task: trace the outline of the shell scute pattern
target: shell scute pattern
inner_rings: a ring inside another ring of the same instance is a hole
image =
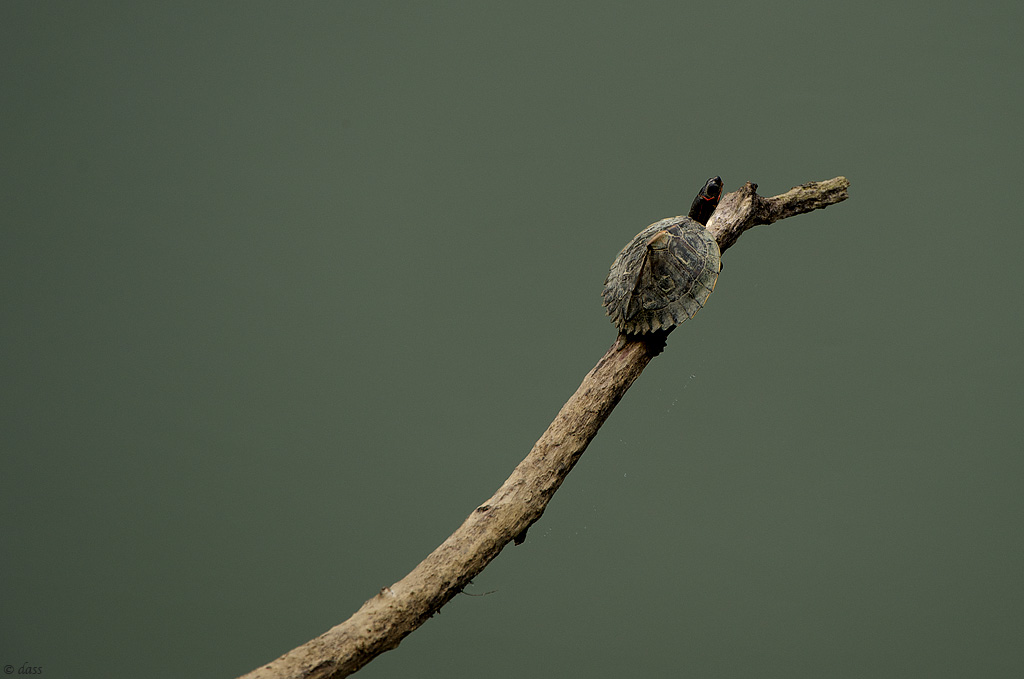
[[[607,313],[620,332],[637,335],[672,328],[693,317],[703,306],[714,289],[721,266],[721,255],[715,238],[698,222],[689,217],[681,216],[662,220],[651,225],[635,236],[617,256],[610,269],[602,295]]]

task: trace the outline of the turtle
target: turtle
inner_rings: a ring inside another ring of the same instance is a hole
[[[716,238],[704,227],[721,199],[723,185],[721,177],[715,176],[708,180],[693,201],[688,215],[664,219],[649,226],[634,237],[622,250],[611,265],[602,294],[605,311],[620,332],[627,335],[639,335],[672,329],[692,317],[702,308],[715,287],[721,266],[721,254]]]

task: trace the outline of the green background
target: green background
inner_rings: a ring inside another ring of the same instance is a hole
[[[523,545],[503,551],[463,597],[361,672],[364,677],[1024,677],[1024,472],[1020,185],[1024,5],[1018,2],[734,3],[10,3],[0,5],[2,227],[0,664],[42,666],[45,677],[235,677],[342,622],[368,598],[405,575],[505,479],[615,337],[599,303],[603,277],[618,250],[648,223],[684,212],[705,179],[719,173],[730,191],[751,180],[769,197],[809,180],[849,177],[849,201],[746,233],[732,250],[708,308],[676,332],[617,408]]]

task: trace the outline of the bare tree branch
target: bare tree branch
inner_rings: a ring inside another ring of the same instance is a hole
[[[582,382],[529,453],[492,497],[475,509],[461,526],[402,580],[382,589],[345,622],[247,675],[242,679],[334,679],[350,675],[381,653],[391,649],[466,587],[509,542],[522,543],[530,526],[540,518],[550,500],[620,399],[653,357],[663,349],[668,331],[639,337],[621,335]],[[844,177],[805,184],[767,200],[756,194],[756,185],[749,183],[725,196],[706,227],[714,233],[723,252],[747,229],[846,200],[849,183]]]
[[[826,181],[810,182],[794,188],[783,194],[766,199],[756,194],[757,185],[749,182],[736,191],[726,194],[706,226],[715,236],[722,252],[735,243],[743,232],[755,226],[769,224],[782,219],[825,207],[845,200],[848,196],[849,181],[841,176]]]

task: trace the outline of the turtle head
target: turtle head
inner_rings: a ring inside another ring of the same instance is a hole
[[[708,220],[718,205],[721,198],[724,184],[720,176],[715,176],[708,180],[695,198],[691,206],[690,211],[688,216],[703,225],[706,225]]]

